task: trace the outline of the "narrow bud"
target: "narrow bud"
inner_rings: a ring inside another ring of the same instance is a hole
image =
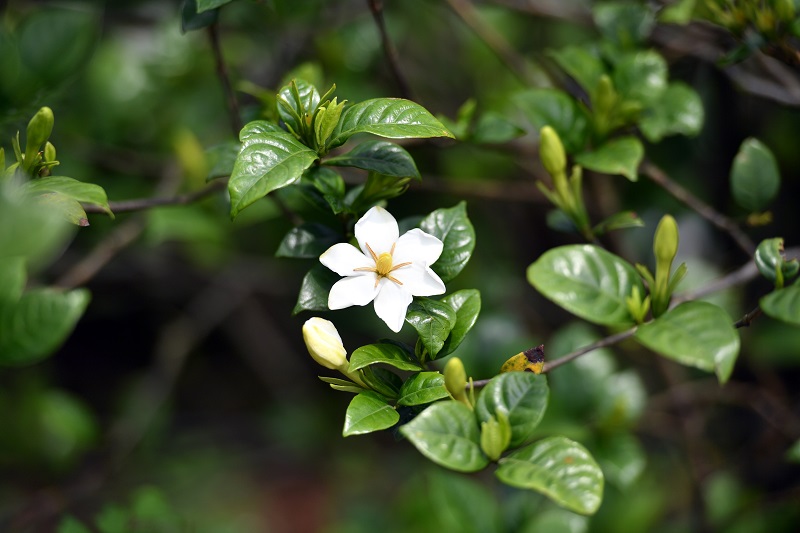
[[[30,121],[27,128],[26,145],[26,158],[30,152],[34,154],[38,152],[40,147],[48,140],[52,132],[54,121],[54,116],[52,110],[48,107],[42,107],[33,117]]]
[[[679,241],[679,236],[677,223],[673,217],[669,215],[664,215],[658,225],[655,233],[654,244],[654,253],[659,265],[663,262],[671,264],[677,253]]]
[[[45,145],[44,152],[44,161],[48,162],[48,163],[56,161],[56,150],[53,144],[48,141]]]
[[[493,461],[496,461],[508,447],[511,439],[511,431],[510,424],[506,415],[502,412],[497,411],[496,416],[491,416],[488,421],[481,422],[481,431],[480,440],[481,448],[488,458]]]
[[[450,394],[456,399],[462,401],[466,401],[466,390],[467,378],[465,368],[462,361],[457,357],[452,357],[445,366],[444,371],[445,386]]]
[[[566,156],[564,148],[558,133],[551,126],[545,126],[541,129],[540,136],[540,158],[545,169],[553,176],[564,174],[566,170]]]
[[[595,90],[594,107],[595,111],[602,114],[606,114],[610,112],[614,105],[617,97],[617,95],[610,78],[608,75],[604,74],[599,79]]]
[[[348,364],[346,357],[347,353],[343,345],[340,335],[332,322],[318,317],[313,317],[304,324],[302,329],[304,341],[309,352],[313,359],[322,366],[330,369],[339,370],[345,368]]]

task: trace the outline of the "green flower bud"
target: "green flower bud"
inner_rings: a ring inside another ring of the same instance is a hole
[[[497,411],[496,416],[491,416],[489,420],[481,423],[481,427],[480,444],[483,451],[490,460],[496,461],[509,446],[511,438],[511,428],[507,417],[504,412]]]
[[[33,117],[30,121],[27,128],[26,147],[26,158],[31,154],[35,155],[39,149],[49,138],[52,132],[54,121],[54,116],[52,110],[48,107],[42,107]]]
[[[302,329],[304,341],[309,352],[313,359],[322,366],[330,369],[339,370],[347,367],[348,362],[346,357],[347,353],[343,345],[340,335],[332,322],[318,317],[313,317],[305,322]]]
[[[465,368],[462,361],[457,357],[452,357],[445,366],[444,371],[445,386],[450,394],[456,399],[462,401],[466,401],[466,390],[467,378]]]
[[[654,241],[654,253],[658,263],[671,264],[677,253],[679,241],[678,227],[674,218],[670,215],[665,215],[659,223],[656,229]]]
[[[44,152],[44,161],[48,162],[48,163],[56,161],[56,150],[53,144],[48,141],[45,145]]]
[[[564,148],[558,133],[551,126],[545,126],[541,129],[540,136],[540,158],[545,169],[553,176],[564,174],[566,169],[566,156]]]
[[[594,103],[594,109],[597,113],[608,114],[611,110],[616,102],[617,94],[613,86],[613,84],[609,76],[604,73],[599,79],[595,90]]]

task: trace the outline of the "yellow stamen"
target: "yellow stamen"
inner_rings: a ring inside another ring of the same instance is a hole
[[[395,243],[389,252],[384,252],[378,255],[371,248],[368,243],[364,244],[375,262],[375,267],[363,267],[355,268],[354,271],[361,271],[374,272],[376,275],[375,288],[383,277],[399,285],[404,285],[401,281],[389,274],[398,269],[412,264],[412,262],[405,262],[394,265],[392,263]]]

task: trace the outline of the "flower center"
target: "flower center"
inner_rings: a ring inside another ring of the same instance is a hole
[[[390,273],[398,269],[412,264],[412,262],[406,262],[397,264],[393,264],[393,256],[395,243],[389,252],[384,252],[378,255],[371,248],[367,242],[365,244],[370,254],[375,263],[375,267],[365,267],[355,268],[354,271],[361,271],[372,272],[376,273],[375,288],[383,277],[399,285],[404,284]]]

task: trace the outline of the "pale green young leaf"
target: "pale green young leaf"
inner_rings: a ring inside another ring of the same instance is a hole
[[[749,211],[754,212],[765,209],[778,193],[781,179],[776,160],[770,149],[756,138],[748,138],[742,144],[734,160],[730,175],[731,184],[733,197],[738,204]]]
[[[420,372],[413,375],[406,380],[401,387],[397,402],[400,405],[410,406],[427,404],[451,396],[445,386],[444,376],[438,372]]]
[[[352,372],[376,363],[383,363],[394,367],[401,370],[418,371],[424,370],[419,363],[403,349],[396,345],[385,343],[381,343],[362,346],[351,353],[349,371]]]
[[[379,395],[371,391],[365,391],[356,395],[350,403],[346,412],[343,433],[344,437],[378,431],[392,427],[399,421],[399,413]]]
[[[640,141],[634,137],[619,137],[606,142],[591,152],[584,152],[577,155],[575,159],[577,163],[588,169],[608,174],[619,174],[634,182],[638,180],[638,167],[644,155],[644,149]]]
[[[101,208],[113,218],[113,214],[109,206],[107,196],[105,191],[101,186],[90,183],[81,182],[72,178],[60,176],[50,176],[32,180],[28,182],[23,186],[23,190],[28,194],[32,196],[45,193],[58,193],[70,199],[87,204],[95,205]]]

